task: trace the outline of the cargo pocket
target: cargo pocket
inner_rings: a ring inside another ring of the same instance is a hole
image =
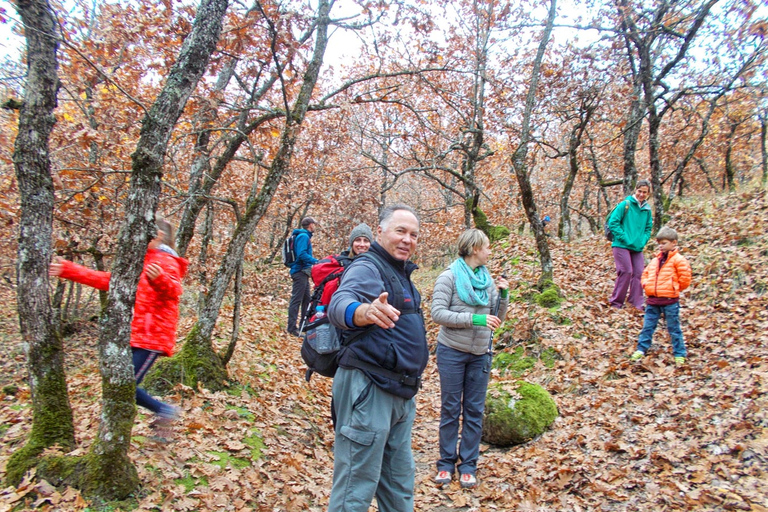
[[[376,432],[360,430],[350,426],[342,426],[340,430],[340,434],[354,443],[363,446],[367,447],[372,445],[375,438]]]

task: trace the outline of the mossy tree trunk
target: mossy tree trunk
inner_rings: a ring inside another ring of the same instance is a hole
[[[135,413],[135,382],[129,343],[133,304],[147,246],[154,233],[154,217],[161,188],[162,166],[171,132],[188,99],[207,67],[210,56],[217,45],[228,0],[203,0],[199,6],[193,28],[185,40],[163,88],[143,121],[138,144],[132,156],[132,171],[125,216],[126,220],[121,229],[109,288],[106,312],[102,317],[99,345],[100,367],[102,378],[102,415],[97,436],[85,461],[83,473],[80,478],[80,486],[88,495],[97,495],[106,499],[118,499],[126,497],[138,487],[138,479],[136,471],[127,455]]]
[[[223,355],[217,354],[212,344],[212,335],[228,287],[244,255],[245,247],[268,208],[282,178],[288,170],[302,123],[305,119],[312,93],[317,82],[328,41],[329,13],[331,5],[327,0],[321,0],[319,4],[313,56],[306,69],[301,88],[292,108],[286,108],[285,123],[282,130],[279,147],[261,187],[249,197],[244,214],[239,219],[221,264],[210,285],[208,294],[198,315],[198,321],[186,338],[180,353],[156,366],[145,381],[148,388],[157,389],[155,384],[167,377],[168,368],[178,368],[176,376],[182,377],[184,382],[195,389],[199,383],[211,390],[222,389],[226,384],[226,369]],[[288,98],[288,92],[284,91],[284,97]],[[278,35],[273,31],[273,38]]]
[[[62,342],[58,335],[48,290],[48,268],[52,252],[51,240],[54,199],[54,189],[51,175],[48,141],[55,122],[53,112],[56,107],[59,82],[57,72],[58,26],[48,0],[18,0],[16,7],[23,21],[27,44],[27,59],[28,69],[24,100],[19,113],[19,125],[13,157],[14,165],[18,181],[21,205],[20,234],[18,243],[17,298],[21,334],[25,344],[33,410],[33,421],[30,436],[25,446],[13,454],[6,466],[6,478],[11,485],[17,485],[27,470],[37,464],[39,456],[45,448],[58,445],[67,451],[75,447],[72,412],[69,404],[64,370]]]
[[[512,157],[512,164],[520,188],[523,205],[530,224],[534,232],[542,270],[539,280],[539,284],[551,282],[553,278],[553,265],[546,235],[539,217],[529,177],[527,165],[528,146],[531,139],[531,119],[533,112],[542,62],[553,26],[556,15],[556,0],[551,0],[547,19],[543,34],[537,50],[525,103],[521,133],[521,140]]]

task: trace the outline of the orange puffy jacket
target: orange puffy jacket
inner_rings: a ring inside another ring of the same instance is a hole
[[[160,352],[170,357],[173,353],[176,341],[176,328],[179,315],[179,302],[182,292],[181,280],[185,274],[188,266],[187,260],[158,249],[149,249],[145,257],[144,269],[150,264],[155,263],[162,267],[164,273],[153,280],[149,280],[144,270],[140,276],[136,296],[131,327],[130,346]],[[93,270],[71,262],[63,260],[61,277],[102,290],[108,290],[111,273]]]
[[[691,283],[692,274],[690,265],[686,259],[679,253],[677,249],[668,252],[667,259],[659,269],[661,253],[658,254],[644,270],[641,280],[646,295],[651,297],[678,298],[681,291],[685,290]]]

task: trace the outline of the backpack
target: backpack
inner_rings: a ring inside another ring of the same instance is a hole
[[[340,281],[346,268],[351,260],[341,263],[341,259],[333,256],[321,261],[333,258],[343,270],[329,273],[315,288],[300,331],[304,333],[301,350],[302,358],[308,368],[304,378],[309,382],[313,373],[332,378],[338,369],[338,358],[341,348],[350,344],[368,334],[378,327],[374,324],[349,336],[345,336],[345,331],[338,329],[330,323],[327,314],[320,316],[316,314],[317,306],[321,306],[320,301],[324,294],[324,288],[335,280]],[[402,290],[392,284],[400,281],[395,272],[377,256],[372,253],[368,252],[360,255],[369,259],[374,263],[382,276],[385,288],[393,299],[392,303],[402,305],[404,301]],[[316,271],[313,266],[313,280]],[[333,291],[339,287],[337,283]]]
[[[606,218],[604,226],[604,235],[607,240],[612,242],[614,239],[614,235],[611,231],[609,225],[609,220],[613,213],[618,207],[620,203],[613,208]],[[629,201],[624,200],[625,206],[623,214],[624,216],[629,208]],[[622,215],[622,220],[624,219]]]
[[[296,234],[292,234],[283,242],[282,249],[282,260],[283,264],[287,267],[291,267],[296,260],[295,245]]]

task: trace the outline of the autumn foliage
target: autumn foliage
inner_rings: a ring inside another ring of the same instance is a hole
[[[767,507],[765,374],[768,345],[768,247],[763,235],[768,227],[768,201],[763,191],[710,197],[675,203],[670,224],[681,233],[681,247],[693,265],[694,283],[683,299],[682,323],[690,358],[687,367],[675,369],[667,334],[661,329],[648,356],[638,365],[628,361],[643,319],[627,311],[614,311],[606,305],[614,273],[608,243],[594,236],[575,244],[552,243],[557,277],[566,300],[559,308],[543,309],[530,299],[538,273],[531,237],[511,236],[508,242],[495,245],[491,269],[511,275],[513,300],[503,334],[498,337],[497,352],[524,351],[536,364],[519,374],[494,371],[492,382],[521,378],[545,386],[557,403],[560,415],[550,430],[528,443],[508,450],[483,445],[478,474],[481,484],[475,491],[461,490],[456,483],[442,490],[431,482],[438,453],[439,383],[434,358],[427,367],[424,388],[418,395],[413,443],[417,464],[416,510],[661,510],[762,510]],[[306,384],[297,341],[281,333],[288,295],[284,270],[248,271],[242,342],[230,366],[231,389],[217,393],[178,387],[170,399],[185,410],[173,444],[162,445],[150,440],[149,417],[140,409],[130,452],[143,484],[142,493],[122,510],[323,510],[330,491],[333,436],[329,414],[330,380],[316,377]],[[91,323],[65,341],[78,450],[86,450],[93,439],[100,411],[95,349],[95,325]],[[9,357],[3,359],[2,446],[0,465],[24,438],[30,419],[29,398],[23,368],[23,358],[12,315],[3,315],[2,334]],[[6,489],[0,498],[3,510],[40,506],[42,510],[84,510],[88,505],[77,492],[27,480],[19,489]],[[428,305],[436,272],[426,268],[416,272]],[[435,344],[437,326],[429,325],[429,342]],[[187,313],[182,320],[181,333],[192,325]],[[13,293],[5,284],[2,294]]]

